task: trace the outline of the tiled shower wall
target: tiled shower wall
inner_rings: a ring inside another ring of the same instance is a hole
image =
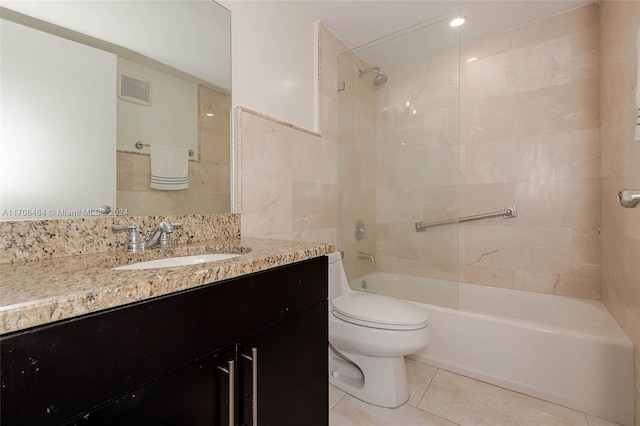
[[[625,188],[640,189],[640,141],[633,140],[637,114],[634,95],[637,89],[638,55],[636,39],[640,25],[640,2],[603,1],[601,6],[601,146],[602,242],[602,300],[634,343],[635,377],[636,425],[640,425],[640,209],[624,209],[617,202],[616,195],[619,190]]]
[[[421,221],[432,222],[457,217],[459,171],[458,166],[459,65],[458,36],[445,19],[421,30],[425,37],[439,37],[444,50],[434,54],[423,55],[395,67],[383,70],[390,76],[388,82],[377,91],[376,128],[377,132],[376,179],[377,269],[381,271],[448,280],[458,282],[458,226],[452,225],[430,228],[423,232],[416,232],[414,224]]]
[[[197,214],[226,213],[230,212],[230,117],[231,99],[229,94],[198,85],[198,130],[200,161],[189,161],[189,189],[174,191],[155,190],[150,188],[150,156],[142,154],[118,151],[117,156],[117,204],[127,208],[129,215],[138,216],[153,215],[160,211],[169,214]],[[213,117],[206,116],[205,113],[214,113]]]
[[[390,77],[386,85],[368,91],[361,89],[356,75],[353,93],[340,93],[340,121],[339,169],[350,170],[339,180],[345,192],[341,248],[350,256],[372,242],[353,243],[352,222],[356,216],[371,216],[371,206],[375,205],[377,270],[547,293],[599,299],[600,291],[599,71],[599,13],[597,3],[537,22],[491,35],[461,47],[459,59],[456,48],[383,70]],[[495,211],[516,204],[520,216],[514,220],[494,219],[429,229],[423,233],[414,232],[414,221],[434,221]],[[353,65],[351,72],[341,72],[341,80],[353,75],[359,66]],[[372,140],[376,139],[376,161],[371,161]],[[347,268],[351,278],[362,274],[358,269]],[[437,30],[442,38],[448,35],[449,27]],[[347,206],[354,204],[356,215]],[[458,93],[460,123],[458,128]]]
[[[594,3],[569,12],[486,37],[461,47],[460,174],[460,216],[499,210],[503,207],[516,204],[519,216],[515,219],[496,219],[460,225],[460,281],[555,294],[598,299],[600,295],[600,262],[599,229],[600,224],[599,123],[599,5]],[[465,62],[474,56],[478,60]]]

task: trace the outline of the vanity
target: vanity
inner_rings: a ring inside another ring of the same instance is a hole
[[[243,238],[234,243],[251,250],[233,259],[182,267],[139,270],[113,270],[125,254],[105,253],[0,265],[2,295],[0,353],[2,387],[0,422],[4,425],[205,425],[328,425],[327,312],[327,255],[332,245]],[[40,295],[29,302],[16,303],[17,291],[34,278],[46,281],[47,276],[53,287],[44,284]],[[187,246],[188,251],[212,251],[210,243]]]
[[[64,2],[38,3],[6,0],[0,8],[2,24],[2,111],[11,116],[2,127],[3,151],[0,157],[0,381],[0,422],[3,426],[99,424],[124,425],[326,425],[328,421],[327,259],[331,245],[240,238],[240,216],[231,212],[231,13],[213,1],[153,2],[104,2],[94,5]],[[193,182],[187,191],[158,191],[150,188],[150,145],[157,144],[193,150],[188,167]],[[140,253],[126,253],[122,236],[114,228],[148,230],[165,220],[184,224],[175,234],[175,247]],[[138,270],[113,270],[119,266],[177,256],[193,256],[234,252],[238,257],[214,262]],[[127,80],[144,89],[142,99],[127,89]],[[70,167],[47,167],[53,164],[74,164]],[[34,127],[32,116],[43,116]]]

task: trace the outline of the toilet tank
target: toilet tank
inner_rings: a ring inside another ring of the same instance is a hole
[[[342,260],[342,253],[338,251],[328,254],[329,260],[329,269],[328,273],[329,285],[329,300],[333,300],[335,298],[352,291],[348,283]]]

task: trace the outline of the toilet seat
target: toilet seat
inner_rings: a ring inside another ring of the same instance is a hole
[[[392,330],[414,330],[426,327],[428,323],[428,316],[425,311],[405,301],[386,296],[361,292],[345,294],[332,300],[333,309],[332,313],[338,318],[347,322],[368,327]]]

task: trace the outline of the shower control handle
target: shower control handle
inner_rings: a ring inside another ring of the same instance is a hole
[[[356,241],[360,241],[363,239],[368,239],[366,232],[364,221],[360,219],[356,220],[354,235]]]

